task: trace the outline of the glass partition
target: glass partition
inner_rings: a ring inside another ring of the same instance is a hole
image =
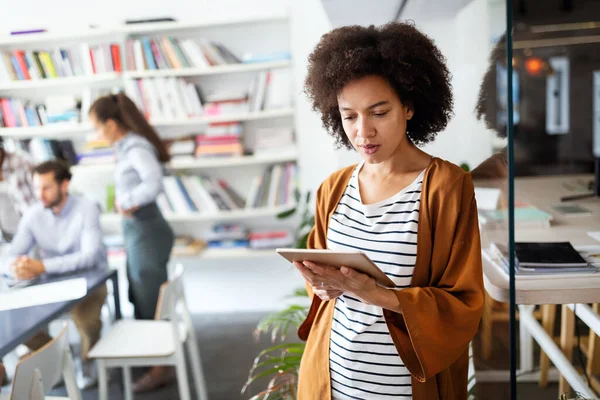
[[[509,66],[507,62],[506,19],[506,1],[475,1],[458,3],[441,0],[430,2],[415,11],[409,1],[402,18],[413,19],[418,27],[433,38],[448,61],[449,69],[453,76],[454,116],[449,124],[425,150],[454,163],[469,171],[474,187],[477,203],[484,278],[486,293],[482,319],[477,333],[471,344],[472,353],[469,386],[471,398],[486,399],[507,399],[511,397],[511,362],[510,315],[509,266],[504,256],[510,250],[508,217],[510,208],[509,189],[510,175],[507,134],[511,118],[519,121],[519,82],[516,70],[512,72],[512,89],[509,90]],[[513,365],[513,377],[518,366]],[[451,9],[450,3],[455,3],[455,9]]]
[[[516,296],[519,313],[519,372],[536,371],[539,382],[539,393],[556,399],[563,394],[566,398],[596,398],[598,388],[595,348],[597,336],[589,327],[598,317],[597,303],[600,299],[596,269],[600,252],[600,243],[592,234],[600,230],[600,204],[598,196],[597,167],[600,125],[600,1],[515,1],[512,16],[512,39],[515,88],[513,115],[514,151],[514,245],[512,250],[515,257]],[[519,383],[519,399],[522,391],[529,384]]]

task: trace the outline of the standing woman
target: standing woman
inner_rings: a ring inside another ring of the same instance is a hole
[[[89,115],[100,139],[107,140],[116,150],[117,164],[115,176],[115,204],[118,211],[123,217],[122,224],[126,251],[130,301],[134,304],[135,319],[153,319],[157,303],[160,285],[167,280],[167,267],[174,242],[173,231],[161,213],[156,203],[156,198],[163,189],[163,164],[169,161],[170,157],[164,144],[131,99],[122,93],[98,98],[91,106]],[[162,367],[155,367],[134,384],[134,391],[138,392],[150,390],[170,382],[174,375],[172,368]]]
[[[470,175],[458,166],[428,154],[418,147],[433,140],[450,119],[453,104],[449,73],[443,56],[433,42],[411,24],[392,23],[379,27],[344,26],[324,35],[309,58],[306,92],[329,133],[342,145],[357,150],[363,161],[334,173],[324,181],[317,192],[315,222],[308,241],[308,248],[363,251],[396,283],[394,288],[383,288],[368,276],[346,267],[332,268],[305,261],[294,263],[307,282],[313,300],[309,313],[299,330],[299,336],[307,341],[299,372],[298,400],[363,399],[467,400],[468,346],[477,331],[484,304],[481,252],[476,204]]]

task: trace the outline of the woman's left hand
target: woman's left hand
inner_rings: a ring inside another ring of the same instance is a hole
[[[118,213],[128,217],[132,216],[133,213],[139,209],[139,207],[133,207],[125,210],[119,207],[118,203],[116,201],[115,203],[115,207]]]
[[[380,293],[381,288],[377,285],[374,279],[367,275],[356,271],[350,268],[342,266],[339,269],[326,266],[323,266],[307,261],[303,263],[294,263],[299,270],[308,282],[315,288],[323,286],[339,290],[346,293],[350,293],[357,297],[366,304],[374,304]]]

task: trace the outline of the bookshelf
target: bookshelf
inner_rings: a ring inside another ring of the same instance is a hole
[[[286,68],[291,67],[291,63],[288,59],[283,61],[261,62],[238,65],[228,65],[198,68],[184,68],[168,70],[134,71],[126,71],[122,74],[125,79],[147,78],[166,77],[185,77],[235,73],[259,71],[267,69]]]
[[[264,258],[277,256],[280,257],[273,249],[202,249],[199,254],[193,255],[172,255],[172,258],[179,260],[192,259],[216,260],[239,259],[245,259]],[[122,265],[126,263],[125,255],[118,254],[120,255],[113,255],[109,256],[109,265]]]
[[[152,125],[158,128],[163,127],[190,126],[203,125],[213,123],[236,121],[253,121],[267,119],[294,116],[294,108],[286,108],[284,109],[260,111],[256,112],[218,116],[212,116],[182,119],[164,120],[159,119],[151,121]],[[65,137],[75,136],[92,131],[92,126],[87,123],[78,123],[74,124],[53,124],[42,126],[24,127],[4,128],[0,128],[0,136],[12,137],[22,139],[38,137],[44,138]]]
[[[286,109],[269,110],[222,115],[197,117],[193,118],[179,119],[173,119],[169,120],[163,119],[155,119],[151,121],[154,127],[178,126],[185,126],[204,125],[208,124],[235,121],[252,121],[293,116],[295,112],[293,108],[284,108]]]
[[[208,212],[204,213],[198,212],[181,213],[177,214],[169,213],[164,214],[165,219],[170,222],[219,222],[242,221],[260,218],[275,217],[276,215],[293,207],[293,204],[283,206],[256,208],[233,210],[228,211]],[[113,224],[118,222],[122,219],[120,215],[111,213],[104,213],[101,217],[102,224]]]
[[[290,161],[297,161],[298,157],[298,152],[295,149],[287,151],[270,154],[264,154],[241,156],[187,160],[176,161],[168,164],[167,168],[174,171],[181,170],[203,170],[215,168],[233,168],[280,163]],[[115,163],[107,163],[105,164],[94,164],[90,165],[82,164],[71,167],[72,173],[80,173],[80,170],[91,169],[105,173],[114,173]]]
[[[59,138],[74,136],[92,132],[92,125],[85,123],[84,124],[78,123],[76,124],[54,124],[43,126],[24,127],[6,128],[0,128],[0,136],[7,137],[11,137],[17,139],[25,139],[38,137],[41,138]]]
[[[4,37],[0,36],[0,52],[20,56],[30,70],[14,75],[0,73],[0,98],[15,100],[26,109],[32,106],[34,112],[49,103],[48,95],[75,95],[82,109],[87,94],[87,102],[104,93],[122,90],[135,100],[164,140],[171,140],[196,135],[195,144],[210,135],[202,133],[211,126],[234,123],[239,124],[244,139],[259,137],[262,130],[294,129],[295,120],[294,91],[280,92],[277,104],[270,104],[270,89],[279,87],[283,79],[289,78],[290,88],[293,83],[293,75],[281,75],[274,81],[270,76],[293,69],[290,53],[290,20],[287,14],[264,14],[241,19],[146,23],[90,29],[74,32],[50,32]],[[246,148],[248,140],[240,141],[244,149],[243,153],[214,157],[194,152],[195,157],[176,157],[166,166],[170,173],[208,176],[216,182],[223,180],[235,191],[251,199],[250,182],[266,170],[285,163],[297,163],[298,155],[294,139],[279,149]],[[260,223],[281,224],[274,216],[294,205],[285,202],[291,198],[286,187],[296,180],[295,176],[279,172],[277,180],[282,186],[275,189],[277,202],[272,203],[273,189],[266,188],[269,201],[254,206],[213,211],[163,212],[177,234],[191,235],[198,238],[214,224],[242,224],[250,229],[261,228]],[[77,120],[60,123],[32,122],[26,113],[26,121],[0,128],[0,136],[17,140],[66,140],[72,143],[78,156],[94,133],[83,108]],[[73,165],[72,190],[88,195],[107,208],[106,186],[114,182],[115,163],[99,162]],[[210,259],[251,257],[270,255],[273,250],[252,250],[244,248],[228,249],[207,249],[197,257]],[[172,90],[183,94],[182,99],[191,99],[185,91],[187,85],[195,86],[205,111],[190,113],[190,105],[156,90],[167,87],[163,82],[180,86]],[[156,104],[140,104],[131,93],[132,87],[145,97],[150,90],[154,103],[168,103],[162,99],[169,98],[175,105],[185,105],[185,113],[157,111]],[[222,107],[220,92],[231,93],[248,90],[248,110]],[[120,215],[104,212],[101,221],[107,233],[119,232]],[[59,66],[52,75],[36,60],[42,52],[51,54],[52,62]],[[209,63],[198,63],[189,49],[189,42],[195,42]],[[135,54],[131,43],[141,42],[146,45],[149,41],[152,47],[149,53]],[[177,66],[169,49],[170,40],[183,65]],[[259,99],[257,108],[249,99],[253,96]],[[283,95],[289,96],[289,104],[280,102]],[[88,67],[88,52],[94,69]],[[70,69],[62,64],[71,63]],[[253,90],[263,91],[262,96]]]
[[[292,117],[295,112],[293,108],[283,108],[285,109],[270,110],[218,116],[208,116],[192,118],[166,120],[162,119],[152,120],[151,123],[155,128],[168,127],[179,127],[203,125],[215,123],[234,121],[254,121],[285,117]],[[0,136],[22,139],[33,138],[38,137],[43,138],[70,137],[92,132],[92,126],[88,123],[74,123],[70,124],[51,124],[42,126],[22,127],[0,128]]]
[[[51,78],[47,79],[29,80],[6,82],[0,82],[0,91],[30,90],[39,89],[57,89],[69,86],[112,85],[119,83],[122,74],[114,73],[104,73],[91,76],[83,76],[63,77]]]

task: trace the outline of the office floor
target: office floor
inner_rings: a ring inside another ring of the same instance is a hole
[[[234,315],[196,315],[194,319],[203,360],[208,391],[211,400],[226,400],[247,399],[257,391],[241,396],[240,390],[244,383],[255,356],[262,349],[270,344],[266,338],[259,343],[254,342],[252,331],[263,314],[236,314]],[[477,358],[478,341],[475,339],[475,349],[477,369],[508,368],[508,325],[499,324],[494,331],[494,341],[493,356],[491,360],[483,362]],[[558,399],[558,384],[552,383],[545,389],[539,389],[536,383],[522,383],[518,385],[519,399]],[[509,387],[507,383],[477,383],[477,399],[494,400],[504,400],[509,398]],[[136,400],[178,400],[177,386],[173,384],[156,392],[134,396]],[[115,373],[111,382],[109,396],[110,400],[122,400],[120,373]],[[84,391],[84,400],[97,400],[97,391],[94,389]],[[65,393],[60,388],[52,393],[57,396]],[[263,386],[256,385],[255,390]]]

